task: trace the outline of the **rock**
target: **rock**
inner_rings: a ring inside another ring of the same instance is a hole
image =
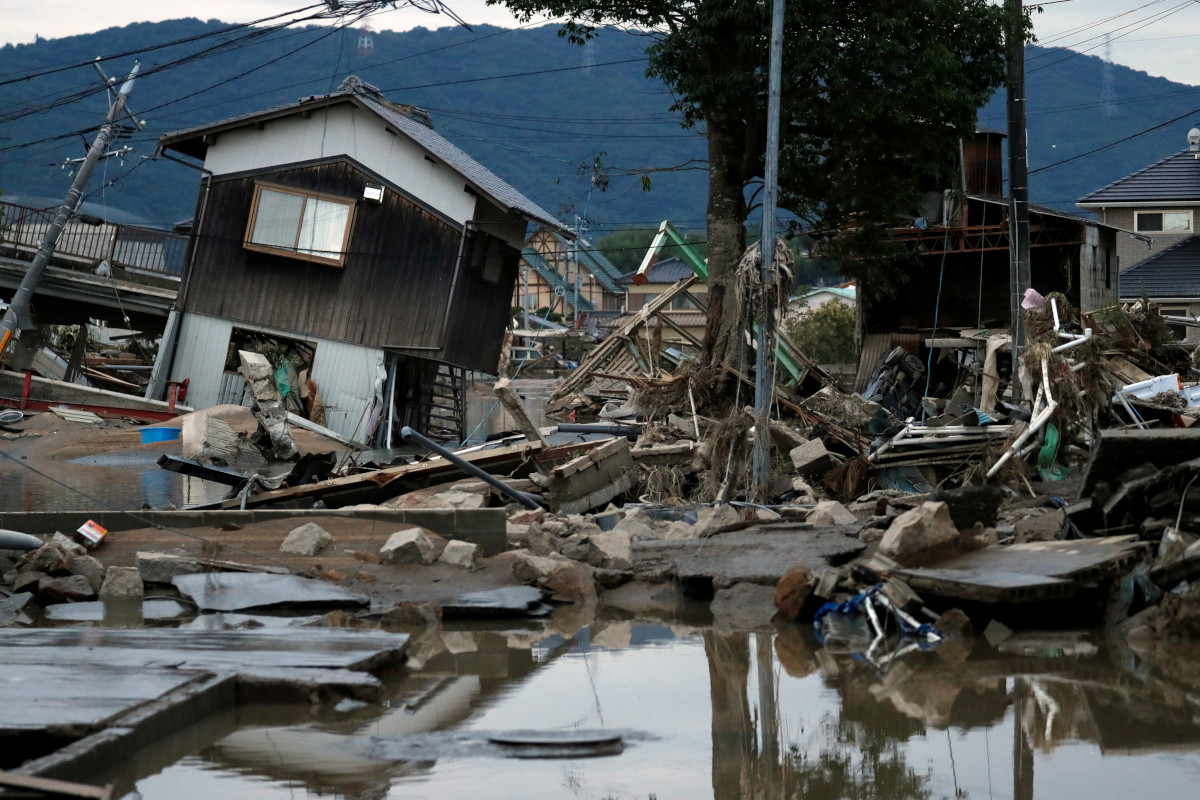
[[[581,534],[574,534],[558,542],[557,551],[562,555],[569,559],[576,561],[586,562],[591,551],[588,543],[589,541],[588,536]]]
[[[630,541],[643,541],[656,539],[657,535],[654,529],[643,521],[637,518],[625,517],[609,532],[627,535]]]
[[[463,631],[442,631],[442,638],[446,651],[453,655],[478,652],[478,643],[473,632]]]
[[[582,517],[574,516],[568,520],[568,525],[569,535],[573,537],[577,536],[590,537],[602,533],[602,529],[595,523]]]
[[[513,513],[508,514],[507,519],[509,523],[521,525],[529,525],[535,523],[541,523],[545,518],[545,510],[530,510],[520,506],[517,506]]]
[[[182,575],[195,574],[203,571],[203,567],[194,559],[169,554],[152,552],[138,552],[136,556],[137,569],[143,583],[171,583],[174,578]]]
[[[607,569],[622,570],[632,569],[632,557],[631,542],[629,533],[614,531],[598,533],[589,537],[590,552],[586,562],[594,566]]]
[[[972,636],[974,632],[973,626],[966,614],[958,608],[952,608],[940,615],[933,626],[947,639],[959,639]]]
[[[407,493],[386,501],[382,504],[387,508],[398,509],[476,509],[486,507],[489,499],[490,487],[482,481],[472,481],[462,488],[448,488],[444,486],[432,487]]]
[[[100,599],[106,602],[140,602],[144,596],[144,585],[138,569],[134,567],[125,567],[113,566],[108,568],[102,586],[99,591]]]
[[[507,529],[507,538],[509,546],[528,549],[539,555],[547,555],[557,551],[558,543],[557,538],[545,530],[540,523],[535,522],[525,525],[510,523]],[[524,529],[523,533],[515,529]]]
[[[569,559],[557,554],[552,554],[545,556],[537,555],[529,551],[514,551],[513,556],[512,571],[515,578],[520,582],[527,585],[534,585],[557,569],[572,563]]]
[[[743,526],[744,521],[736,508],[728,504],[723,503],[719,505],[702,507],[697,510],[698,519],[694,526],[696,530],[695,538],[706,538],[723,531]]]
[[[279,548],[281,552],[304,556],[314,556],[333,541],[333,536],[316,523],[309,522],[294,529],[287,535]]]
[[[879,552],[906,566],[915,566],[952,554],[960,535],[950,516],[948,506],[941,502],[925,502],[895,518],[879,544]]]
[[[773,602],[781,618],[790,622],[798,619],[805,604],[812,592],[816,581],[809,569],[802,565],[795,565],[788,568],[775,587]]]
[[[710,604],[710,609],[714,617],[714,621],[718,627],[740,631],[768,628],[775,613],[774,599],[774,587],[739,581],[731,586],[719,589]]]
[[[797,504],[811,504],[815,502],[815,494],[810,484],[803,477],[791,477],[790,484],[787,489],[794,493],[794,497],[786,502]]]
[[[1045,541],[1052,541],[1062,538],[1062,531],[1066,518],[1064,509],[1029,509],[1024,516],[1013,523],[1014,532],[1018,543]]]
[[[381,626],[385,628],[404,628],[411,629],[431,627],[435,627],[440,623],[442,614],[440,606],[426,602],[405,601],[384,612],[380,619]]]
[[[95,599],[97,595],[86,578],[79,575],[69,575],[64,577],[46,576],[39,581],[37,592],[39,600],[45,604],[83,601]]]
[[[29,551],[17,561],[17,572],[37,572],[52,576],[64,576],[70,574],[69,566],[63,550],[54,544],[48,544],[36,550]]]
[[[629,620],[618,620],[593,626],[589,642],[594,646],[612,650],[617,650],[629,648],[631,641],[633,623]]]
[[[58,547],[66,556],[81,555],[86,555],[88,551],[83,545],[60,532],[56,532],[50,539],[50,543]]]
[[[480,545],[460,540],[450,540],[446,544],[441,554],[437,560],[451,565],[468,569],[474,569],[482,555]]]
[[[699,532],[696,525],[690,524],[681,520],[677,520],[658,528],[658,538],[665,540],[690,540],[699,538]]]
[[[30,591],[36,594],[41,581],[49,577],[44,573],[33,571],[17,573],[12,583],[13,591],[14,594]]]
[[[82,576],[87,579],[94,591],[100,591],[105,575],[105,567],[99,560],[89,555],[72,555],[67,561],[72,574]]]
[[[807,478],[821,477],[834,466],[832,458],[821,439],[817,438],[809,441],[804,444],[794,448],[789,452],[789,456],[798,474]]]
[[[593,570],[593,578],[598,588],[608,590],[615,589],[627,583],[634,578],[634,574],[632,570],[611,569],[597,568]]]
[[[834,500],[826,500],[817,503],[815,507],[806,518],[806,522],[817,527],[849,526],[858,524],[858,518],[839,502]]]
[[[512,570],[517,580],[527,585],[537,585],[553,595],[571,602],[578,602],[594,599],[596,594],[595,583],[588,569],[560,555],[538,556],[526,551],[517,551],[514,555]]]
[[[413,564],[417,563],[427,565],[432,564],[438,557],[437,548],[428,536],[423,528],[411,527],[393,533],[381,548],[380,553],[385,562],[393,564]]]
[[[1013,636],[1013,631],[1005,625],[997,620],[992,619],[982,632],[984,636],[993,647],[997,646]]]

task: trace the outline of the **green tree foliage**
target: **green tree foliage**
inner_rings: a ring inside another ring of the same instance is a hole
[[[854,342],[855,312],[853,308],[836,301],[830,301],[819,307],[790,317],[785,321],[784,328],[790,339],[809,357],[822,364],[853,363],[858,359]]]
[[[908,205],[925,182],[945,173],[959,137],[972,129],[976,112],[1002,80],[1005,9],[982,0],[810,0],[788,3],[784,40],[781,167],[782,207],[829,228],[851,218],[868,222],[885,220]],[[601,25],[629,25],[650,34],[648,75],[662,79],[672,91],[686,126],[703,126],[708,148],[709,174],[708,195],[709,307],[704,357],[711,364],[724,359],[731,328],[742,323],[731,278],[745,246],[746,190],[762,173],[766,139],[766,83],[770,3],[759,0],[488,0],[489,4],[503,4],[527,19],[539,14],[566,18],[562,34],[580,44],[594,37]]]

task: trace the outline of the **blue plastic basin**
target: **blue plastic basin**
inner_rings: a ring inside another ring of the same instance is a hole
[[[141,439],[142,443],[158,442],[175,440],[181,437],[181,428],[177,427],[148,427],[140,429]]]

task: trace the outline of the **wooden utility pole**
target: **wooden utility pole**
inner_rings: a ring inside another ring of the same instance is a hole
[[[0,362],[15,332],[32,329],[34,325],[29,309],[34,295],[55,248],[59,236],[78,207],[95,166],[105,154],[118,120],[124,115],[127,101],[141,64],[137,61],[111,104],[107,116],[79,169],[42,242],[9,307],[0,323]]]
[[[1008,75],[1007,92],[1008,161],[1010,208],[1010,306],[1012,347],[1012,392],[1014,399],[1020,399],[1021,389],[1018,377],[1020,352],[1024,344],[1024,337],[1020,322],[1021,305],[1023,293],[1031,284],[1029,229],[1028,167],[1027,154],[1024,49],[1023,0],[1005,0],[1009,18],[1006,42]]]

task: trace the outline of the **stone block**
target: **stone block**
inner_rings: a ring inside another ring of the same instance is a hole
[[[834,466],[833,460],[826,448],[823,441],[819,439],[813,439],[799,446],[794,448],[789,452],[789,456],[796,470],[802,477],[811,478],[821,477]]]
[[[960,535],[951,518],[947,504],[940,502],[924,502],[919,506],[903,513],[893,521],[880,542],[879,552],[906,566],[914,566],[938,557],[952,554],[955,545]]]
[[[409,564],[416,563],[428,565],[433,563],[438,557],[437,547],[429,537],[424,529],[417,527],[413,527],[398,531],[392,534],[381,548],[380,553],[386,563],[397,564]]]
[[[106,602],[140,602],[144,596],[144,587],[142,579],[136,567],[125,567],[113,566],[108,568],[102,586],[99,591],[100,599]]]
[[[45,604],[85,601],[95,599],[97,594],[85,577],[78,575],[69,575],[61,577],[49,576],[41,578],[38,584],[37,594],[40,601]]]
[[[105,567],[98,559],[85,554],[69,556],[68,563],[72,575],[80,575],[86,578],[94,591],[100,591],[105,575]]]
[[[194,559],[171,554],[152,552],[138,552],[136,556],[137,569],[141,578],[144,583],[171,583],[176,576],[201,573],[205,569]]]
[[[806,518],[806,522],[818,527],[830,527],[837,526],[842,527],[857,524],[858,518],[839,502],[832,500],[826,500],[818,503]]]
[[[774,605],[780,617],[790,622],[798,619],[804,606],[812,592],[816,581],[810,570],[802,565],[795,565],[788,568],[775,587],[774,599]]]
[[[482,555],[479,545],[461,540],[449,540],[437,561],[468,569],[474,569]]]
[[[333,541],[333,537],[318,524],[310,522],[291,530],[280,546],[281,552],[304,556],[314,556]]]

